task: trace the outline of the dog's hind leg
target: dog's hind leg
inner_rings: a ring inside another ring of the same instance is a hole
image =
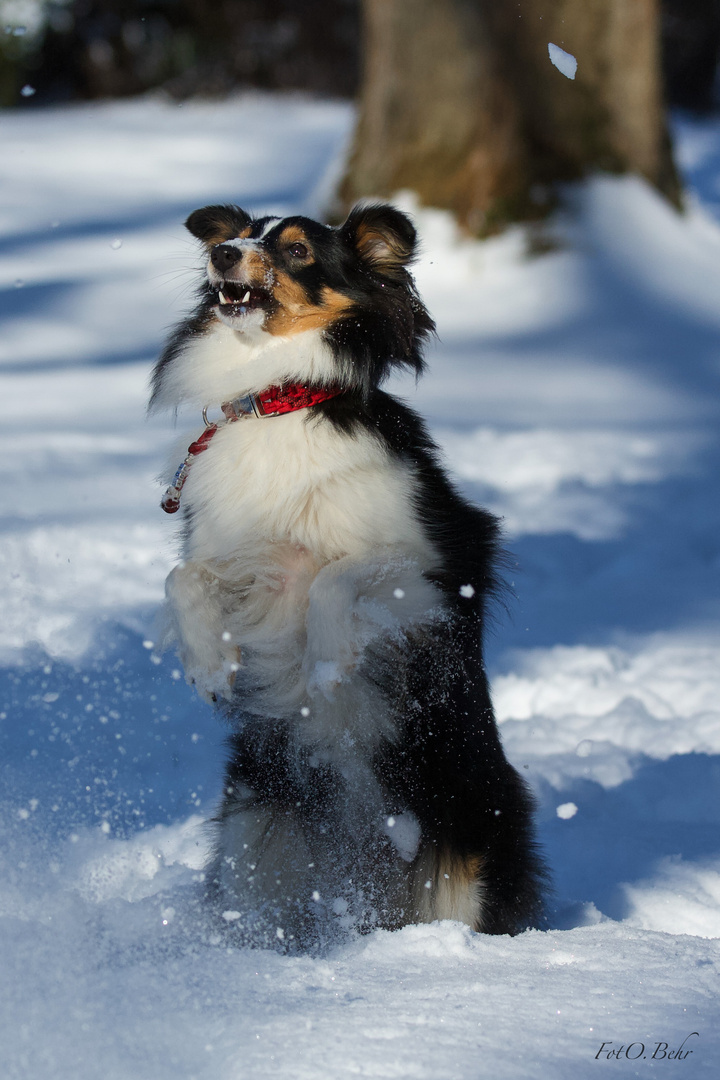
[[[421,922],[440,920],[454,920],[462,922],[476,930],[482,930],[483,924],[485,890],[482,871],[483,861],[479,855],[460,856],[448,851],[429,846],[423,850],[415,863],[410,905],[413,918]]]
[[[247,791],[236,800],[226,798],[218,824],[215,858],[206,875],[212,890],[221,902],[225,919],[233,922],[235,931],[254,943],[291,949],[308,935],[308,913],[312,899],[310,883],[313,861],[301,827],[289,809],[280,805],[256,803]]]

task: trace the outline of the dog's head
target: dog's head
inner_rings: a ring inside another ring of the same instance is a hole
[[[422,371],[422,346],[435,327],[416,290],[408,267],[417,253],[416,229],[406,215],[389,205],[356,206],[341,227],[331,227],[302,216],[254,218],[237,206],[217,205],[195,210],[186,221],[187,229],[205,246],[206,264],[198,311],[177,330],[156,369],[154,400],[163,396],[160,387],[170,365],[192,340],[219,335],[227,349],[227,330],[238,346],[238,365],[245,347],[252,347],[255,358],[264,341],[275,359],[302,353],[305,342],[320,339],[322,349],[331,356],[333,373],[322,376],[347,388],[369,393],[396,364]],[[288,367],[287,375],[305,375]]]
[[[218,319],[238,332],[260,325],[269,334],[288,336],[317,328],[325,329],[344,316],[379,300],[378,293],[389,287],[394,293],[413,284],[406,268],[415,256],[416,232],[407,216],[390,206],[357,207],[339,230],[303,217],[253,219],[237,206],[211,206],[193,212],[185,223],[189,231],[204,244],[207,251],[208,298]]]

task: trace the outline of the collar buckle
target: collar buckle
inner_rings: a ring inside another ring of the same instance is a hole
[[[254,416],[259,418],[270,415],[265,412],[258,395],[252,392],[251,394],[233,399],[222,403],[221,409],[227,421],[235,421],[248,416]]]

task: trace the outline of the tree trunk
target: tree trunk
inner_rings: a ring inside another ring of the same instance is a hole
[[[365,68],[354,147],[339,197],[346,206],[361,197],[389,197],[402,188],[415,190],[423,204],[448,208],[472,234],[487,233],[508,221],[541,216],[556,183],[576,179],[594,171],[639,173],[677,205],[680,195],[665,123],[661,89],[657,0],[416,0],[364,0]],[[575,55],[579,64],[573,81],[554,68],[547,53],[550,42]]]

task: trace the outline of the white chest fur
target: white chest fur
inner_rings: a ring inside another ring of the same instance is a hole
[[[349,692],[356,702],[344,708],[374,742],[384,728],[380,712],[367,702],[361,710],[358,702],[372,692],[353,676],[370,641],[405,631],[437,610],[440,596],[423,575],[437,560],[417,516],[415,479],[410,468],[392,459],[379,440],[368,434],[345,435],[326,420],[305,410],[272,418],[240,420],[222,427],[194,463],[182,496],[191,515],[183,564],[167,580],[172,639],[178,643],[187,674],[207,696],[231,696],[241,686],[244,706],[274,715],[294,715],[312,697],[315,701],[306,736],[327,741],[318,726],[338,737],[330,702]],[[370,729],[360,715],[377,717]]]
[[[415,483],[410,469],[392,460],[379,442],[369,434],[346,436],[329,422],[304,411],[263,419],[244,419],[219,429],[206,452],[195,460],[183,498],[193,517],[185,558],[199,561],[240,559],[250,546],[281,544],[297,545],[311,553],[320,564],[350,555],[358,557],[373,553],[379,544],[396,549],[426,567],[433,561],[430,546],[423,534],[415,509]]]

